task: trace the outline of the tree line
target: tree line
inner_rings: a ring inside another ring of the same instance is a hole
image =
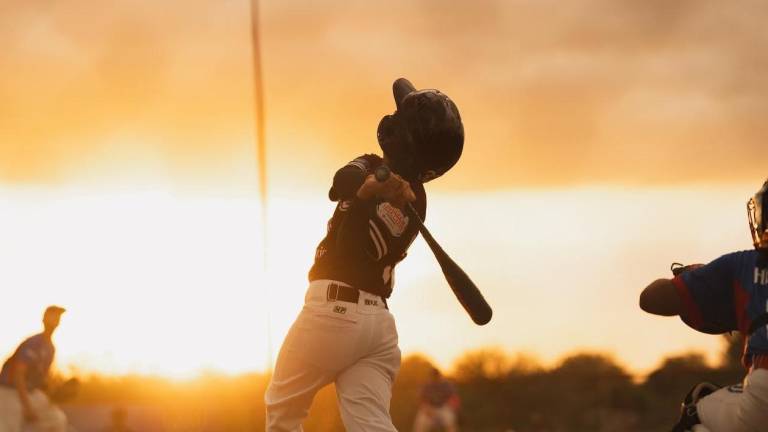
[[[499,349],[487,349],[466,353],[446,375],[455,383],[462,401],[460,424],[464,432],[561,432],[656,431],[669,429],[676,420],[678,408],[685,394],[695,383],[705,380],[725,385],[739,382],[745,373],[739,362],[741,343],[738,337],[726,336],[720,365],[709,366],[702,354],[692,353],[664,358],[656,369],[644,377],[635,377],[608,354],[588,352],[578,353],[562,358],[555,366],[545,367],[535,359],[522,355],[510,355]],[[236,376],[207,374],[191,381],[174,381],[159,377],[133,376],[110,377],[93,375],[82,378],[79,396],[63,405],[65,409],[75,414],[94,407],[120,407],[128,412],[130,421],[144,432],[178,431],[223,432],[264,431],[263,395],[269,380],[267,374],[251,374]],[[414,355],[404,359],[394,387],[391,408],[393,422],[400,432],[410,431],[419,403],[421,388],[427,381],[434,366],[426,356]],[[305,426],[306,431],[331,432],[344,431],[336,404],[334,388],[330,386],[316,396]]]

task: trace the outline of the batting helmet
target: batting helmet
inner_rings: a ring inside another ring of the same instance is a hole
[[[409,181],[427,182],[442,175],[455,165],[459,159],[463,150],[464,134],[463,127],[458,109],[448,96],[435,89],[417,90],[407,79],[401,78],[393,83],[393,92],[397,110],[391,115],[387,115],[380,121],[377,132],[378,142],[388,160],[391,169]]]
[[[748,201],[747,205],[750,229],[752,235],[755,248],[768,251],[768,179],[759,191]]]

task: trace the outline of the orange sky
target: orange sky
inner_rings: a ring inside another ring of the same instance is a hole
[[[262,25],[271,174],[276,186],[308,182],[296,178],[307,172],[320,176],[359,151],[377,151],[374,136],[378,118],[393,109],[388,87],[395,77],[407,76],[419,86],[440,87],[457,101],[467,125],[467,151],[456,171],[438,187],[468,189],[587,183],[654,183],[751,180],[764,174],[755,151],[763,147],[766,84],[761,71],[768,58],[762,26],[767,14],[760,2],[680,1],[471,1],[312,2],[284,0],[263,2]],[[194,1],[158,4],[147,0],[100,2],[77,0],[59,3],[6,0],[0,8],[0,36],[5,50],[0,63],[0,178],[12,183],[76,181],[84,176],[129,183],[137,171],[173,184],[220,184],[234,189],[252,183],[250,50],[247,1]],[[313,167],[295,165],[296,156],[313,161]]]
[[[457,101],[468,135],[463,158],[450,173],[427,187],[433,197],[429,223],[444,246],[476,280],[498,311],[490,327],[474,328],[450,295],[426,247],[420,241],[403,267],[392,305],[399,313],[404,351],[425,351],[446,365],[465,349],[494,344],[511,351],[526,350],[549,360],[578,348],[612,351],[636,370],[650,369],[662,354],[692,348],[717,351],[717,340],[696,335],[671,320],[651,319],[636,309],[636,293],[652,278],[665,275],[669,261],[705,261],[731,249],[749,247],[743,204],[765,177],[764,144],[766,37],[762,29],[768,13],[759,2],[590,0],[581,2],[513,0],[345,2],[261,1],[270,192],[272,197],[271,274],[263,276],[257,268],[261,253],[253,137],[248,1],[153,2],[142,0],[44,2],[5,0],[0,8],[0,190],[0,260],[13,270],[0,272],[0,287],[18,290],[16,314],[0,320],[0,352],[9,351],[21,335],[35,329],[43,298],[67,303],[73,310],[61,332],[62,354],[79,364],[108,371],[191,371],[207,366],[239,371],[264,364],[266,306],[274,308],[273,339],[278,343],[300,306],[306,270],[332,207],[324,198],[333,170],[362,152],[378,152],[374,133],[379,118],[394,109],[389,86],[394,78],[405,75],[420,87],[438,87]],[[280,292],[268,306],[262,299],[265,279]],[[242,344],[225,344],[222,334],[238,334],[250,328]],[[181,335],[180,349],[167,354],[165,341]],[[295,213],[308,216],[300,229],[287,223]]]

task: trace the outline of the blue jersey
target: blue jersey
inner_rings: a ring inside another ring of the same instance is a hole
[[[0,371],[0,385],[9,386],[14,386],[12,373],[11,369],[16,362],[24,363],[27,367],[27,388],[31,390],[44,387],[51,366],[55,355],[55,348],[51,341],[42,334],[38,334],[27,339],[20,345],[12,356],[3,364],[2,371]]]
[[[747,336],[744,358],[745,365],[750,367],[754,355],[768,355],[768,326],[763,325],[750,333],[753,322],[768,312],[768,268],[765,257],[755,249],[725,255],[704,266],[686,272],[676,277],[673,281],[683,302],[683,311],[680,315],[683,321],[694,329],[708,333],[721,333],[731,331],[738,331]]]

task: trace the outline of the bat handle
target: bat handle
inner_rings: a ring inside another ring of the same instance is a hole
[[[381,164],[374,172],[374,176],[378,182],[384,182],[388,180],[390,176],[391,172],[391,171],[388,166]]]

